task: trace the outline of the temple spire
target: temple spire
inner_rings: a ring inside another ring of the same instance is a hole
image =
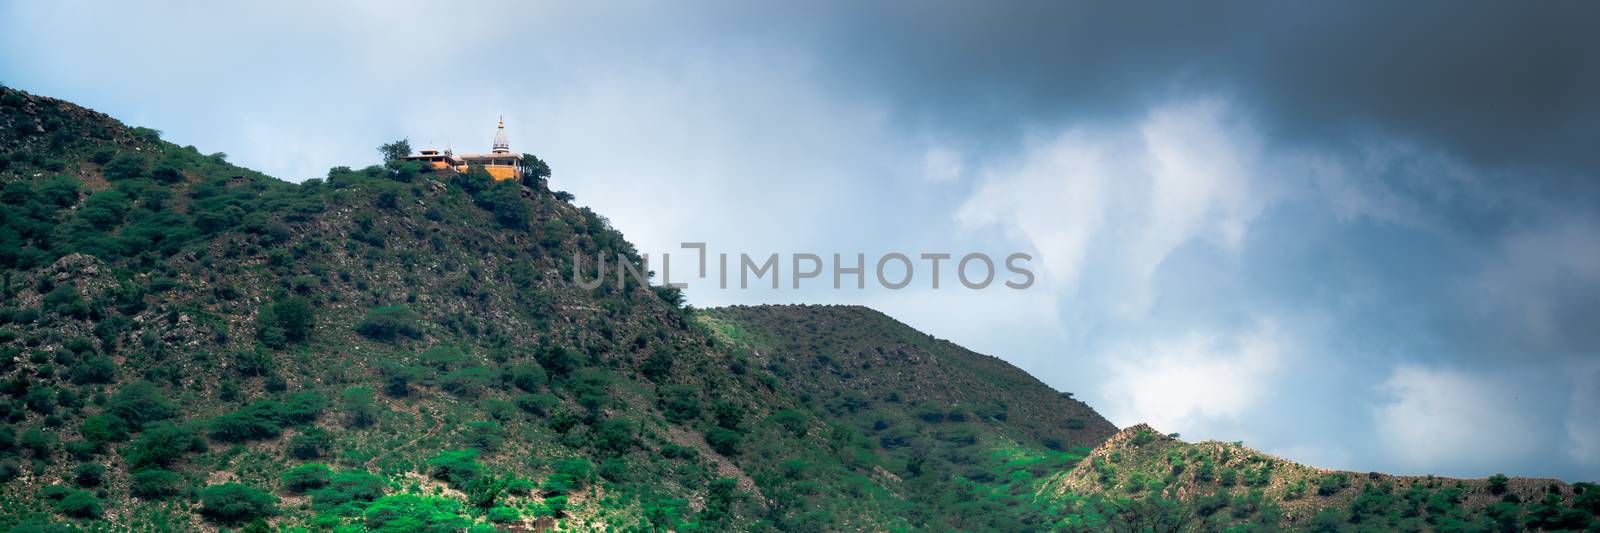
[[[509,146],[505,130],[503,115],[500,118],[497,131],[493,143],[492,152],[497,153],[510,153]]]

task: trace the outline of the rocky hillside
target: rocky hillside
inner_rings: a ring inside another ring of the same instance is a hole
[[[978,355],[860,307],[784,306],[691,310],[675,290],[612,277],[591,291],[571,282],[598,254],[638,264],[634,248],[604,218],[551,189],[544,173],[498,183],[479,170],[462,175],[390,161],[293,184],[229,164],[225,155],[166,143],[154,129],[132,128],[73,104],[0,87],[0,531],[544,531],[950,531],[1310,529],[1547,530],[1592,528],[1600,496],[1591,485],[1512,479],[1469,481],[1327,472],[1220,443],[1185,444],[1142,426],[1120,432],[1087,406],[994,357]]]
[[[1301,465],[1233,443],[1210,441],[1189,444],[1142,424],[1122,430],[1090,453],[1078,468],[1058,474],[1045,483],[1044,496],[1072,504],[1074,525],[1091,529],[1107,525],[1164,531],[1217,530],[1231,528],[1330,531],[1584,531],[1596,527],[1595,514],[1600,512],[1600,488],[1587,482],[1570,485],[1555,480],[1504,477],[1472,480],[1335,471]]]
[[[905,422],[924,424],[970,424],[976,433],[1060,449],[1097,446],[1117,429],[1087,405],[1054,390],[1002,359],[978,354],[913,329],[877,311],[857,306],[799,306],[740,306],[708,310],[699,317],[725,340],[784,380],[800,398],[841,418],[886,419],[889,426]]]
[[[1058,510],[1035,499],[1044,477],[1071,467],[1113,428],[1097,415],[996,359],[971,354],[865,310],[805,308],[690,310],[675,291],[614,278],[592,291],[571,284],[575,256],[638,259],[619,231],[536,176],[496,183],[480,173],[432,173],[401,162],[331,170],[326,178],[293,185],[229,164],[225,156],[165,143],[155,130],[132,128],[75,105],[6,88],[0,94],[0,529],[449,531],[462,529],[771,530],[1038,529]],[[788,330],[790,318],[817,322]]]

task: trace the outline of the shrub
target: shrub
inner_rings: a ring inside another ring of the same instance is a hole
[[[437,532],[466,530],[471,524],[470,518],[462,515],[461,503],[447,498],[409,494],[401,494],[377,499],[362,513],[365,529],[377,533],[406,533],[418,531]]]
[[[261,490],[237,483],[227,483],[205,487],[200,494],[202,503],[201,514],[213,521],[225,524],[235,524],[271,516],[276,512],[277,498]]]
[[[526,229],[533,218],[533,209],[529,202],[523,198],[519,187],[509,182],[495,182],[480,192],[473,195],[476,202],[480,207],[493,213],[496,219],[502,226],[512,229]]]
[[[727,456],[737,455],[738,449],[742,439],[742,435],[738,432],[721,427],[716,427],[706,432],[705,437],[707,444],[714,450],[720,454]]]
[[[381,476],[362,471],[345,471],[332,476],[325,488],[318,489],[310,494],[315,507],[322,510],[331,510],[355,502],[371,502],[384,496],[387,484]]]
[[[140,179],[146,177],[148,170],[148,161],[143,157],[130,154],[121,154],[114,157],[102,167],[102,172],[108,180],[116,181]]]
[[[140,426],[146,423],[171,418],[176,410],[158,386],[143,381],[124,385],[119,391],[107,404],[106,411],[117,416],[134,427]]]
[[[807,424],[804,415],[798,411],[792,410],[782,410],[772,414],[768,419],[776,425],[792,435],[804,437],[807,432]]]
[[[114,414],[105,413],[87,417],[80,426],[80,433],[86,441],[101,445],[114,442],[120,442],[128,437],[129,424]]]
[[[44,312],[65,317],[82,318],[88,317],[89,309],[73,285],[62,284],[56,287],[44,296],[41,306]]]
[[[273,348],[281,348],[290,342],[300,343],[308,339],[314,322],[313,310],[309,302],[304,298],[290,297],[263,308],[257,317],[257,326],[258,338],[265,344]]]
[[[292,395],[284,401],[279,411],[281,420],[287,425],[299,425],[309,423],[316,420],[326,408],[328,404],[328,400],[321,392],[308,391]]]
[[[206,442],[193,430],[175,425],[169,422],[161,422],[148,425],[126,454],[132,468],[166,467],[175,463],[186,454],[206,451]]]
[[[573,376],[568,385],[577,402],[581,405],[591,410],[601,408],[610,398],[609,389],[611,381],[611,375],[604,370],[596,368],[584,368],[577,371]]]
[[[79,486],[88,487],[95,487],[100,485],[104,482],[105,467],[97,463],[83,463],[74,468],[74,480]]]
[[[515,508],[504,506],[498,506],[490,509],[486,514],[486,518],[491,522],[499,524],[510,524],[521,520],[523,515]]]
[[[76,384],[101,384],[113,382],[117,367],[114,361],[107,357],[101,356],[92,356],[76,364],[71,371],[71,381]]]
[[[7,458],[0,461],[0,483],[5,483],[15,479],[22,474],[22,469],[20,464],[15,459]]]
[[[388,306],[371,309],[364,318],[355,325],[355,330],[361,335],[374,340],[389,342],[396,340],[402,337],[417,339],[421,338],[422,333],[417,324],[417,318],[414,312],[404,306]]]
[[[303,460],[317,459],[326,455],[331,446],[331,437],[324,429],[313,426],[290,438],[286,450],[290,457]]]
[[[328,485],[331,474],[330,468],[324,464],[313,463],[297,466],[288,470],[280,477],[284,490],[297,494],[315,489],[319,489]]]
[[[699,389],[688,385],[664,386],[661,391],[662,398],[661,402],[663,413],[669,421],[680,424],[701,417],[701,408],[698,396]]]
[[[276,437],[282,432],[280,405],[270,401],[259,401],[250,404],[232,413],[221,415],[213,419],[210,424],[210,434],[213,439],[228,442],[241,442]]]
[[[403,398],[410,394],[410,384],[418,379],[418,372],[416,368],[400,364],[391,364],[383,368],[383,392],[390,397]]]
[[[503,440],[502,428],[499,423],[492,421],[475,421],[467,423],[466,428],[465,442],[469,447],[484,451],[491,452],[498,448]]]
[[[99,518],[103,511],[101,500],[92,493],[84,490],[74,490],[53,503],[57,512],[67,516],[89,519]]]
[[[1349,481],[1347,474],[1337,473],[1328,473],[1317,479],[1317,494],[1320,496],[1330,496],[1339,492],[1348,487]]]
[[[547,371],[549,375],[558,378],[564,378],[582,364],[582,356],[569,348],[561,346],[544,346],[535,353],[535,359]]]
[[[184,178],[181,165],[172,158],[166,158],[157,163],[150,174],[152,178],[165,183],[176,183],[182,181]]]
[[[48,461],[52,454],[55,447],[58,443],[58,438],[53,434],[37,428],[31,428],[23,433],[19,442],[21,448],[29,453],[35,458]]]
[[[470,367],[453,371],[440,378],[440,384],[443,389],[453,394],[464,396],[475,396],[494,384],[494,377],[489,369],[481,367]]]
[[[542,393],[538,394],[524,394],[516,396],[513,400],[517,407],[531,414],[541,416],[545,416],[549,414],[553,408],[559,404],[559,400],[555,395],[547,393]]]
[[[547,373],[543,367],[531,364],[521,364],[512,368],[510,375],[512,384],[523,391],[536,394],[547,381]]]
[[[602,421],[593,428],[592,442],[594,447],[599,451],[615,455],[626,453],[638,444],[636,424],[630,420],[622,418],[614,418]]]
[[[745,410],[742,406],[736,403],[728,401],[719,401],[714,405],[712,410],[717,425],[723,428],[732,430],[736,430],[742,422]]]
[[[1504,494],[1508,489],[1509,478],[1503,474],[1498,473],[1488,478],[1487,482],[1487,486],[1490,493],[1496,495]]]
[[[376,420],[377,408],[373,400],[375,393],[371,387],[352,387],[347,389],[341,394],[340,403],[342,408],[349,418],[349,422],[352,427],[362,428],[370,426]]]
[[[428,348],[418,356],[421,363],[440,371],[447,371],[464,363],[467,359],[467,355],[459,347],[452,345],[439,345]]]
[[[180,475],[172,471],[161,469],[150,469],[137,472],[132,475],[130,493],[134,496],[142,499],[153,500],[165,499],[179,494],[183,481]]]
[[[428,469],[431,476],[458,488],[483,475],[484,469],[477,461],[480,452],[475,449],[462,449],[464,450],[442,451],[427,462]]]

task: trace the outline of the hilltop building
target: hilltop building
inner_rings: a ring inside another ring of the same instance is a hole
[[[523,155],[510,151],[505,128],[503,116],[499,122],[490,153],[454,153],[450,150],[423,149],[418,154],[404,157],[403,160],[420,162],[434,169],[442,170],[448,169],[463,173],[473,166],[481,166],[496,180],[505,180],[518,179],[523,173]]]

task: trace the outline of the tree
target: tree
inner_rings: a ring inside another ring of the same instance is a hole
[[[456,487],[460,487],[484,474],[484,467],[476,462],[480,452],[475,449],[462,449],[464,450],[442,451],[427,462],[431,476]]]
[[[739,445],[742,440],[742,435],[735,431],[720,427],[715,427],[705,433],[705,438],[708,445],[717,452],[725,456],[737,455]]]
[[[102,167],[102,172],[108,180],[115,181],[140,179],[146,177],[148,170],[148,161],[143,157],[130,154],[122,154],[115,157]]]
[[[98,518],[102,513],[101,500],[89,491],[74,490],[55,502],[56,510],[64,515],[80,518]]]
[[[1498,495],[1504,494],[1507,491],[1509,479],[1506,475],[1498,473],[1488,478],[1488,489],[1491,494]]]
[[[401,139],[393,142],[380,145],[377,149],[380,153],[385,163],[392,161],[399,160],[411,154],[412,150],[408,139]]]
[[[537,393],[546,382],[548,377],[543,367],[532,364],[522,364],[513,366],[510,372],[511,383],[521,390],[532,393]]]
[[[313,426],[290,438],[287,451],[291,457],[304,460],[320,458],[327,454],[332,442],[331,436],[323,428]]]
[[[178,162],[171,158],[167,158],[160,161],[155,167],[151,174],[152,177],[160,181],[168,183],[175,183],[183,180],[182,168]]]
[[[340,509],[354,502],[371,502],[385,495],[387,484],[383,477],[363,471],[355,470],[338,473],[329,480],[327,486],[310,493],[314,506],[321,510]]]
[[[179,494],[182,483],[182,477],[174,472],[162,469],[150,469],[133,473],[130,493],[135,497],[148,500],[156,500],[168,498]]]
[[[552,175],[551,169],[547,163],[536,156],[528,153],[523,153],[523,169],[522,180],[523,184],[532,187],[537,187],[542,180],[548,179]]]
[[[262,309],[257,318],[258,337],[271,348],[281,348],[288,342],[303,342],[308,338],[314,321],[312,307],[306,299],[298,297],[291,297],[273,303]]]
[[[497,221],[504,227],[514,229],[526,229],[534,215],[532,207],[522,196],[520,191],[509,182],[497,182],[492,184],[485,190],[474,197],[478,200],[479,206],[494,213]]]
[[[446,498],[406,494],[399,494],[382,498],[373,502],[362,514],[367,530],[379,533],[435,532],[464,531],[471,525],[471,519],[462,514],[460,502]]]
[[[708,489],[705,506],[700,515],[700,519],[711,524],[724,524],[731,518],[736,497],[737,480],[730,478],[718,478],[711,483]]]
[[[226,524],[236,524],[273,515],[276,511],[277,498],[259,489],[236,483],[226,483],[207,487],[201,491],[202,514],[213,521]]]
[[[417,319],[416,314],[406,307],[400,306],[387,306],[371,309],[361,321],[356,324],[355,329],[358,333],[372,340],[385,341],[393,341],[400,337],[421,338],[422,334],[416,323]]]
[[[205,440],[197,433],[189,429],[177,426],[169,422],[159,422],[147,426],[144,431],[125,453],[128,458],[131,469],[171,466],[188,453],[204,452],[207,448]]]
[[[74,480],[79,486],[88,487],[95,487],[100,485],[104,482],[105,467],[97,463],[83,463],[74,468]]]
[[[291,468],[280,477],[284,490],[297,494],[327,486],[331,475],[331,470],[327,465],[316,463],[309,463]]]
[[[136,427],[152,421],[162,420],[173,416],[176,408],[167,400],[164,392],[157,386],[151,383],[140,381],[123,386],[107,405],[106,411],[119,417],[123,420]]]

